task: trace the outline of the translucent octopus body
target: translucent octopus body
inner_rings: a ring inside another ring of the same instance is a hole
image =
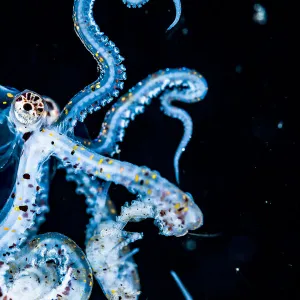
[[[192,135],[192,120],[185,111],[170,105],[175,100],[192,103],[203,99],[207,91],[207,83],[199,73],[185,68],[160,71],[139,83],[115,103],[107,113],[98,137],[86,145],[81,138],[74,136],[74,127],[78,121],[83,122],[88,114],[101,108],[118,96],[126,76],[125,68],[122,64],[123,58],[114,44],[100,30],[93,18],[93,0],[75,0],[73,17],[75,30],[80,39],[96,60],[101,70],[99,78],[81,91],[71,99],[60,114],[54,100],[28,90],[20,92],[12,88],[0,87],[1,106],[0,115],[0,124],[9,133],[2,138],[0,147],[11,150],[2,155],[0,167],[4,167],[12,156],[17,144],[21,151],[14,156],[19,160],[13,189],[0,214],[0,298],[16,298],[26,290],[28,299],[88,299],[92,286],[90,263],[96,278],[108,299],[137,299],[140,291],[137,269],[132,257],[137,250],[130,251],[127,245],[143,237],[141,233],[131,233],[123,230],[128,222],[152,218],[162,234],[168,236],[181,236],[201,226],[203,222],[202,213],[190,194],[182,192],[179,188],[162,177],[158,172],[114,159],[113,154],[119,151],[118,144],[122,141],[129,122],[138,114],[143,113],[145,106],[159,96],[164,113],[182,121],[185,129],[184,135],[175,155],[174,164],[177,182],[179,182],[179,158]],[[76,244],[66,237],[56,234],[48,234],[35,237],[46,212],[49,208],[47,200],[50,180],[49,161],[51,157],[57,158],[67,173],[67,179],[77,182],[77,192],[85,195],[91,219],[87,229],[87,259]],[[116,216],[108,191],[111,182],[122,185],[136,195],[136,200],[123,206],[120,215]],[[80,282],[73,282],[75,272],[85,274]],[[50,283],[43,274],[48,273],[56,280],[57,284]],[[146,1],[127,1],[138,6]],[[61,257],[62,250],[65,255]],[[30,242],[26,241],[35,238]]]

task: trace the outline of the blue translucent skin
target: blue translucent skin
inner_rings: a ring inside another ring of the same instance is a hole
[[[176,15],[174,20],[167,30],[169,30],[173,28],[178,22],[180,18],[181,14],[181,1],[179,0],[173,0],[175,7],[176,11]],[[122,0],[124,4],[125,4],[130,8],[134,8],[138,7],[139,8],[141,7],[148,2],[150,1],[148,0]]]
[[[1,116],[1,112],[7,108],[8,107],[9,107],[12,102],[15,95],[19,93],[19,92],[17,89],[9,87],[7,87],[0,85],[0,114]]]
[[[0,299],[21,299],[25,300],[46,299],[60,299],[57,295],[61,295],[65,299],[80,300],[89,299],[93,284],[92,270],[82,250],[69,238],[59,233],[46,233],[48,234],[38,235],[34,239],[27,241],[24,245],[15,255],[14,260],[8,263],[0,262]]]
[[[118,100],[106,114],[100,133],[91,146],[95,151],[112,156],[119,151],[118,147],[118,143],[123,141],[125,130],[131,120],[133,120],[139,114],[143,113],[146,106],[150,104],[153,98],[160,97],[161,101],[162,111],[167,115],[181,121],[184,127],[184,134],[175,154],[174,161],[174,166],[177,183],[179,183],[179,160],[182,153],[185,149],[192,135],[192,121],[188,113],[182,109],[172,106],[173,100],[188,103],[193,103],[198,102],[204,98],[208,89],[207,83],[203,76],[196,71],[184,68],[178,69],[167,69],[148,76],[145,80],[141,81],[126,94]]]
[[[57,122],[59,128],[62,133],[74,126],[78,120],[83,121],[88,113],[91,113],[110,102],[119,95],[119,90],[123,88],[123,82],[126,78],[126,68],[120,63],[125,59],[119,54],[119,50],[112,41],[109,41],[108,37],[101,32],[93,17],[92,11],[95,0],[74,0],[73,18],[75,31],[82,42],[87,49],[93,56],[96,60],[100,69],[100,76],[96,81],[86,87],[71,99],[71,100],[65,107]]]
[[[119,91],[123,89],[123,81],[126,80],[126,69],[122,63],[124,59],[119,53],[119,50],[112,41],[107,38],[95,22],[92,12],[94,3],[94,0],[75,0],[73,13],[74,27],[77,34],[86,48],[93,56],[97,62],[100,70],[100,75],[97,80],[87,86],[71,99],[64,109],[58,121],[58,126],[62,132],[72,129],[78,120],[83,121],[88,113],[98,110],[103,106],[112,101],[114,97],[118,97]],[[168,30],[175,26],[179,20],[181,12],[181,5],[179,0],[174,0],[176,11],[176,17],[174,21],[170,26]],[[132,0],[128,1],[122,1],[130,7],[140,7],[148,1],[141,1]]]
[[[21,140],[20,135],[18,135],[11,125],[8,120],[8,115],[10,107],[15,95],[19,93],[19,91],[13,88],[4,87],[0,85],[0,130],[1,134],[0,137],[0,170],[6,166],[9,161],[11,161],[12,156],[17,153],[15,152],[17,145]]]
[[[2,117],[2,121],[0,124],[0,129],[1,133],[0,138],[0,171],[4,170],[9,166],[16,162],[18,163],[21,155],[21,150],[24,146],[24,132],[20,132],[16,127],[12,121],[9,114],[13,101],[20,93],[19,91],[13,88],[9,88],[0,86],[1,96],[3,106],[7,106],[4,110],[0,111]],[[49,167],[49,161],[42,166],[41,173],[41,177],[38,182],[40,188],[38,192],[37,190],[36,204],[39,209],[39,212],[33,226],[28,232],[29,236],[32,236],[36,234],[40,226],[45,220],[44,214],[49,211],[48,200],[50,178]],[[0,221],[4,219],[7,211],[11,209],[13,202],[11,198],[9,198],[0,214]],[[17,170],[12,170],[11,176],[15,179],[15,174]],[[3,186],[2,187],[5,194],[6,192]],[[48,113],[52,113],[51,109]],[[14,186],[13,191],[16,190]],[[50,101],[47,97],[48,102]],[[2,189],[1,194],[2,196]]]
[[[111,283],[107,273],[102,273],[97,277],[104,291],[110,295],[116,295],[110,289],[115,282],[119,284],[118,291],[119,295],[126,291],[130,291],[135,299],[138,295],[138,288],[130,272],[134,269],[130,263],[131,255],[123,251],[124,247],[137,239],[142,238],[140,234],[128,235],[123,229],[127,222],[153,218],[161,234],[168,236],[180,236],[203,225],[203,215],[191,196],[163,178],[158,172],[105,156],[110,156],[121,140],[117,134],[124,133],[124,129],[129,117],[133,118],[143,111],[143,107],[154,97],[160,96],[164,113],[182,121],[185,127],[185,133],[174,161],[178,172],[178,163],[182,147],[186,146],[191,135],[192,126],[190,118],[186,112],[171,105],[173,99],[189,103],[198,101],[205,96],[207,89],[206,81],[197,72],[186,69],[179,69],[160,71],[139,84],[126,95],[120,99],[106,117],[110,127],[104,124],[101,137],[105,137],[103,144],[97,141],[93,143],[81,144],[81,140],[72,134],[74,127],[78,120],[83,122],[86,116],[117,97],[126,77],[125,68],[121,63],[122,59],[117,48],[101,33],[92,16],[93,0],[75,0],[73,17],[76,32],[85,46],[92,54],[100,66],[100,78],[80,92],[69,102],[60,115],[56,108],[50,111],[47,105],[48,98],[27,90],[21,93],[13,94],[2,88],[2,96],[13,97],[13,101],[5,101],[9,106],[6,112],[7,123],[3,124],[10,130],[10,124],[14,128],[15,136],[23,136],[22,151],[20,156],[14,188],[0,214],[0,257],[7,265],[18,258],[24,263],[23,256],[19,256],[27,239],[36,233],[39,225],[48,206],[44,203],[48,196],[49,186],[49,158],[55,156],[67,170],[68,179],[76,181],[78,185],[77,191],[86,195],[89,212],[93,215],[88,228],[87,238],[100,235],[99,241],[105,244],[105,251],[97,256],[98,243],[95,239],[88,243],[89,256],[95,265],[114,263],[114,268],[110,269],[111,274],[116,280]],[[122,207],[120,216],[116,218],[113,206],[106,196],[111,182],[122,185],[136,195],[136,200]],[[112,230],[114,234],[101,236],[103,228]],[[57,240],[57,236],[50,235],[47,240],[47,245],[52,244],[51,239]],[[126,263],[126,275],[122,274],[122,262]],[[117,249],[110,255],[110,249]],[[89,266],[82,267],[88,272]],[[68,243],[67,239],[62,239],[63,243]]]

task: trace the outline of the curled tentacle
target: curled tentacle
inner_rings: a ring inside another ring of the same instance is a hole
[[[174,20],[170,26],[168,27],[167,31],[171,30],[179,21],[181,16],[181,0],[173,0],[175,5],[176,13],[175,19]]]
[[[151,204],[155,213],[155,222],[158,226],[161,233],[168,236],[173,235],[178,236],[185,235],[189,230],[193,230],[201,226],[203,221],[203,216],[201,211],[194,201],[191,196],[183,192],[158,174],[144,167],[138,167],[129,163],[116,160],[104,157],[73,141],[69,138],[53,130],[44,129],[42,132],[37,134],[37,138],[36,145],[43,145],[43,149],[45,153],[52,153],[58,157],[66,165],[71,165],[76,169],[86,172],[90,176],[95,176],[103,180],[110,181],[123,185],[132,193],[137,193],[144,203]]]
[[[197,102],[204,98],[207,92],[207,84],[205,79],[197,72],[184,68],[181,69],[168,69],[165,71],[160,71],[148,77],[144,81],[140,82],[125,95],[118,100],[106,114],[101,130],[97,138],[91,146],[97,153],[104,153],[111,156],[118,150],[117,143],[121,142],[125,134],[125,129],[136,116],[144,112],[145,106],[150,104],[152,99],[166,93],[166,98],[162,98],[163,111],[170,116],[176,118],[178,110],[174,110],[174,115],[170,100],[176,100],[188,103],[192,103]]]
[[[75,30],[78,36],[86,48],[93,56],[97,62],[100,69],[100,76],[96,81],[86,87],[71,99],[71,100],[64,108],[57,124],[61,132],[68,130],[74,126],[78,120],[83,121],[89,112],[91,113],[110,102],[119,95],[119,90],[123,88],[123,82],[126,78],[126,68],[120,63],[125,59],[119,54],[119,50],[112,41],[109,41],[108,37],[101,32],[93,17],[92,10],[93,10],[94,0],[76,0],[74,3],[73,17]]]
[[[162,109],[166,115],[177,119],[181,121],[184,127],[184,133],[179,145],[175,153],[174,160],[174,166],[176,182],[179,184],[179,162],[182,152],[186,150],[186,148],[192,136],[193,128],[193,124],[192,120],[190,116],[187,112],[182,109],[178,108],[172,106],[171,103],[176,95],[176,90],[174,93],[170,93],[162,96]],[[179,100],[177,99],[175,98],[175,100]]]
[[[136,266],[131,257],[138,251],[136,249],[129,253],[128,245],[136,240],[141,239],[143,235],[139,233],[131,233],[123,231],[117,222],[109,221],[99,225],[99,234],[94,236],[89,240],[86,251],[88,259],[93,267],[94,275],[99,283],[104,293],[108,299],[137,299],[140,292],[140,288],[139,279]]]
[[[32,240],[26,243],[19,252],[15,255],[14,260],[8,263],[4,263],[0,261],[0,299],[46,300],[59,299],[71,299],[84,300],[89,299],[93,284],[92,270],[82,250],[70,239],[63,235],[56,233],[49,233],[37,236]]]
[[[161,103],[163,112],[170,117],[178,119],[184,124],[184,135],[177,149],[174,159],[174,164],[176,179],[179,184],[179,160],[182,153],[185,149],[192,135],[192,121],[189,115],[182,109],[172,106],[172,101],[176,100],[187,103],[194,103],[204,98],[207,92],[207,84],[205,79],[197,72],[184,68],[181,69],[168,69],[165,71],[160,71],[150,76],[143,81],[139,83],[124,96],[119,99],[106,114],[101,130],[98,136],[94,141],[91,147],[97,152],[111,156],[118,151],[118,143],[122,141],[125,134],[125,130],[130,121],[134,119],[136,115],[143,113],[145,106],[150,104],[152,99],[161,96]]]
[[[167,31],[171,29],[177,24],[180,19],[181,13],[181,1],[179,0],[173,0],[175,7],[176,11],[176,15],[174,20],[172,24],[168,27]],[[142,6],[148,2],[150,1],[148,0],[123,0],[124,5],[125,4],[130,8],[142,7]]]

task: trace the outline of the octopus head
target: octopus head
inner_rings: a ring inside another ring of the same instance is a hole
[[[38,94],[28,90],[26,90],[21,93],[16,95],[13,101],[10,112],[10,119],[14,124],[17,130],[21,132],[25,132],[32,131],[39,129],[43,125],[49,125],[58,117],[59,111],[57,106],[53,100],[49,98],[44,99]]]

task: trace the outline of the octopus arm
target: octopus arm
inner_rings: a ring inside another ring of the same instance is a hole
[[[43,166],[44,162],[48,159],[49,153],[45,152],[43,148],[38,147],[33,135],[25,144],[20,159],[17,172],[15,184],[13,190],[0,213],[0,256],[7,261],[13,259],[13,255],[19,248],[29,234],[28,229],[34,226],[34,222],[37,214],[39,214],[43,209],[38,208],[37,201],[38,195],[43,191],[39,183],[41,182]]]
[[[207,92],[207,82],[198,72],[184,68],[180,69],[168,69],[164,71],[160,71],[150,76],[143,81],[139,83],[134,87],[125,95],[118,100],[106,114],[101,130],[97,138],[93,142],[91,146],[96,152],[106,154],[112,157],[118,150],[118,143],[123,141],[125,130],[131,121],[139,114],[143,113],[146,106],[150,104],[153,98],[160,97],[162,109],[165,114],[173,118],[179,119],[182,123],[184,127],[184,134],[178,147],[174,159],[174,164],[176,180],[179,184],[179,160],[189,141],[192,135],[193,124],[189,115],[182,109],[174,107],[172,104],[173,100],[189,103],[194,103],[199,101],[204,98]]]
[[[75,168],[85,172],[91,176],[95,176],[103,180],[122,185],[127,188],[130,192],[138,194],[139,198],[142,203],[147,203],[151,204],[155,213],[154,219],[160,230],[161,234],[180,236],[185,234],[190,230],[194,230],[202,225],[202,212],[191,197],[163,178],[159,174],[144,167],[139,167],[129,163],[116,160],[100,155],[77,143],[70,138],[61,134],[54,130],[44,129],[39,135],[40,141],[36,142],[36,145],[42,144],[46,147],[49,147],[49,151],[59,158],[66,165],[71,165]]]
[[[176,11],[176,15],[174,20],[170,26],[168,27],[167,31],[171,29],[177,24],[180,19],[181,13],[181,0],[173,0],[175,7]],[[125,4],[130,8],[134,8],[138,7],[139,8],[141,7],[148,2],[150,1],[148,0],[123,0],[124,5]]]
[[[112,41],[109,41],[108,37],[101,32],[93,17],[92,10],[93,10],[94,0],[76,0],[74,3],[73,17],[75,30],[81,41],[97,62],[100,69],[100,75],[96,81],[86,87],[71,99],[65,107],[57,121],[58,126],[62,132],[71,129],[75,125],[78,120],[83,122],[87,114],[99,109],[111,101],[119,95],[119,90],[123,88],[123,82],[126,78],[126,68],[120,63],[125,59],[119,54],[119,50]]]
[[[82,250],[69,238],[59,233],[46,233],[48,234],[39,235],[27,242],[18,253],[16,253],[13,261],[6,263],[0,261],[0,299],[14,299],[33,300],[44,299],[46,300],[55,299],[87,300],[90,296],[93,284],[92,270]]]
[[[180,182],[179,177],[179,161],[182,154],[185,151],[188,144],[192,136],[193,128],[193,124],[192,120],[190,116],[187,112],[182,109],[178,108],[172,106],[171,103],[174,99],[179,101],[180,97],[176,98],[177,96],[175,92],[173,96],[171,92],[170,94],[162,95],[162,109],[166,115],[171,116],[169,117],[175,118],[181,121],[184,127],[184,132],[178,147],[175,153],[174,160],[173,164],[174,164],[175,175],[176,181],[179,185]]]
[[[109,188],[111,184],[110,182],[100,181],[96,178],[90,177],[85,173],[72,167],[66,167],[67,177],[66,175],[66,180],[75,182],[77,186],[76,190],[77,194],[85,196],[86,200],[87,208],[87,213],[92,215],[87,226],[86,235],[86,242],[94,235],[97,230],[97,226],[102,222],[112,219],[116,212],[112,202],[109,198],[108,193]]]

